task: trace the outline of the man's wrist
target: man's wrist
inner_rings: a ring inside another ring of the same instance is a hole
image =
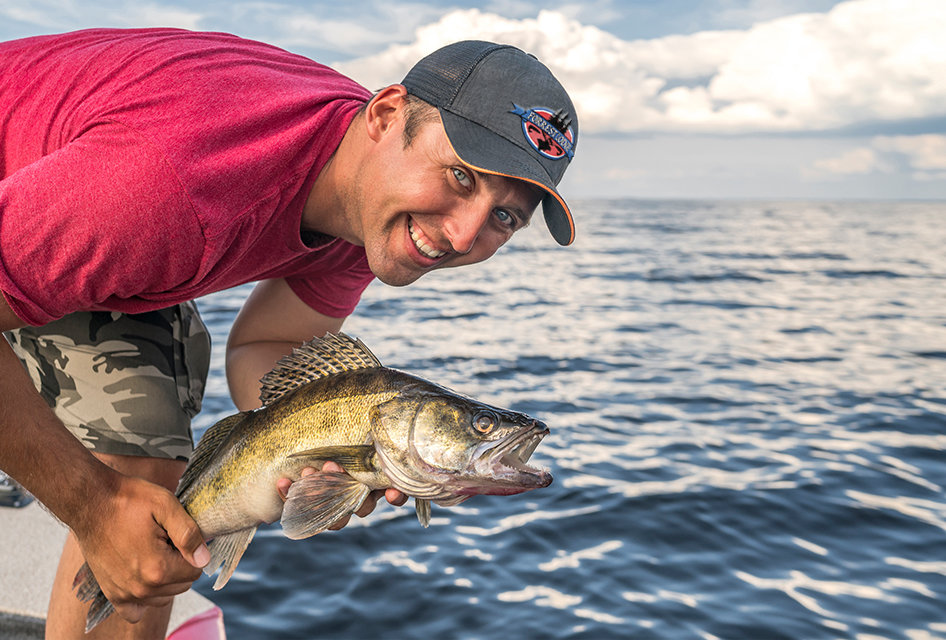
[[[59,495],[61,515],[54,510],[53,511],[80,539],[100,526],[103,521],[107,521],[112,510],[110,506],[111,500],[120,490],[122,475],[97,459],[89,453],[80,465],[81,470],[76,475],[75,484],[64,491]]]

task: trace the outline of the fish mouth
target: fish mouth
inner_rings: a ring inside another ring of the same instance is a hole
[[[550,432],[549,428],[543,423],[536,421],[531,427],[494,442],[483,445],[477,453],[475,465],[476,474],[487,480],[486,486],[480,486],[476,493],[495,495],[510,495],[548,486],[552,481],[551,472],[527,464],[533,453],[541,442]]]

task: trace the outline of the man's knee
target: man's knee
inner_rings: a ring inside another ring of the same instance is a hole
[[[178,482],[187,464],[185,461],[173,459],[103,453],[93,452],[96,457],[110,467],[126,475],[139,477],[164,487],[173,492],[176,490]]]

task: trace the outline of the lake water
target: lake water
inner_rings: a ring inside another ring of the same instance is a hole
[[[547,235],[541,218],[495,258],[479,266],[432,274],[402,290],[373,283],[345,331],[363,339],[384,363],[431,379],[486,402],[527,412],[547,422],[552,431],[532,458],[556,476],[551,487],[514,497],[476,497],[452,509],[436,508],[430,529],[420,527],[411,508],[380,507],[371,517],[304,541],[285,540],[277,526],[260,530],[228,586],[216,593],[204,577],[195,586],[223,608],[230,640],[263,638],[404,639],[610,638],[713,639],[946,638],[946,255],[946,204],[584,201],[574,204],[579,232],[575,246],[561,249]],[[216,338],[212,378],[197,432],[232,411],[221,370],[227,326],[248,290],[244,287],[204,298],[199,303]]]

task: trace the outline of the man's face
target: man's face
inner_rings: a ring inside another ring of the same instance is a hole
[[[439,119],[421,126],[410,145],[406,147],[401,133],[403,121],[398,122],[378,144],[375,154],[364,176],[366,180],[361,184],[360,233],[372,271],[382,282],[397,286],[409,284],[430,270],[476,263],[489,258],[519,229],[527,225],[540,199],[540,190],[521,181],[477,172],[460,162],[450,145]]]

